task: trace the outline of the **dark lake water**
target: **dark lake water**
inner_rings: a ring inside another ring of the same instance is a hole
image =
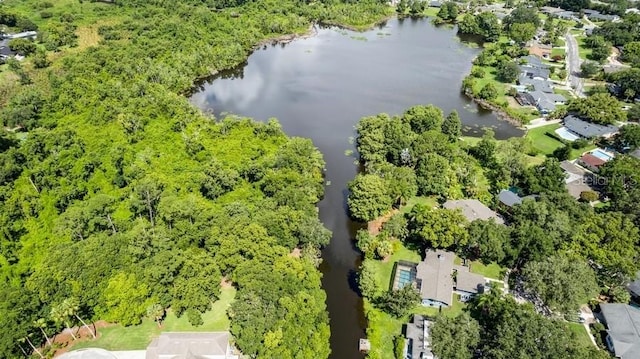
[[[398,114],[410,106],[420,104],[436,104],[447,113],[455,108],[460,114],[467,135],[481,135],[483,127],[492,127],[498,139],[522,135],[522,131],[471,104],[459,91],[462,79],[469,72],[472,60],[479,50],[462,42],[453,29],[433,26],[428,20],[395,19],[375,29],[361,34],[333,28],[318,30],[317,36],[298,40],[286,45],[269,46],[253,53],[244,66],[217,76],[202,84],[191,97],[191,102],[206,111],[213,111],[216,115],[227,112],[262,120],[274,117],[279,120],[288,135],[311,138],[325,157],[327,186],[324,199],[318,204],[321,221],[334,233],[331,242],[323,251],[323,286],[327,294],[327,304],[330,316],[332,358],[339,359],[361,358],[357,346],[358,339],[365,336],[366,322],[363,315],[361,299],[355,289],[355,276],[360,256],[353,243],[355,231],[362,226],[349,220],[346,207],[347,184],[358,171],[354,155],[347,156],[345,151],[354,150],[354,126],[361,117],[381,113]]]

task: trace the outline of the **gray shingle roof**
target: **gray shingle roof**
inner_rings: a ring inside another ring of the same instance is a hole
[[[628,285],[628,288],[631,293],[636,296],[640,296],[640,279],[639,279],[632,282]]]
[[[462,291],[470,293],[477,293],[483,290],[483,288],[486,283],[486,281],[482,275],[469,272],[467,267],[463,267],[458,270],[456,280],[456,289]]]
[[[463,214],[470,222],[478,219],[483,220],[487,220],[493,218],[498,223],[503,224],[504,220],[494,211],[489,208],[479,201],[475,199],[467,199],[463,200],[449,200],[443,204],[443,208],[452,210],[455,209],[461,209]]]
[[[146,359],[173,358],[186,358],[190,355],[195,357],[202,356],[208,357],[211,356],[222,356],[226,357],[230,336],[228,332],[204,332],[200,333],[186,332],[177,333],[175,332],[167,332],[161,334],[158,338],[154,339],[147,349]]]
[[[522,199],[516,194],[508,190],[502,190],[499,194],[498,198],[500,202],[507,206],[511,207],[517,204],[521,204],[522,203]]]
[[[608,327],[607,331],[611,339],[616,357],[624,359],[636,359],[640,358],[640,310],[634,308],[626,304],[601,304],[602,314]]]
[[[420,288],[421,298],[435,300],[450,305],[452,304],[452,292],[453,284],[452,273],[454,257],[453,253],[440,250],[435,251],[428,250],[425,256],[425,260],[419,263],[417,267],[417,277],[421,282]]]
[[[618,132],[618,127],[612,125],[606,126],[591,123],[574,116],[568,116],[564,118],[564,125],[567,129],[576,134],[582,137],[589,138],[601,137],[605,136],[609,136]]]

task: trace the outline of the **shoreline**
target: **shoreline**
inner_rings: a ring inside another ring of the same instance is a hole
[[[463,91],[463,92],[472,102],[486,110],[488,110],[495,114],[499,120],[504,121],[513,125],[518,128],[526,131],[527,129],[523,123],[519,120],[515,118],[510,115],[501,107],[483,99],[478,98],[472,94],[467,90]]]

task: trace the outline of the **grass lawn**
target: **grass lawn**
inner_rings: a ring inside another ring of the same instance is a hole
[[[564,144],[557,140],[546,135],[545,133],[549,131],[554,131],[562,126],[559,124],[552,124],[548,125],[535,128],[528,130],[526,137],[530,138],[532,143],[533,147],[544,155],[548,155],[552,154],[554,150],[560,147],[564,146]]]
[[[188,321],[185,315],[178,319],[173,312],[169,311],[160,329],[154,321],[145,318],[141,324],[133,326],[125,327],[121,325],[114,325],[109,327],[103,328],[98,331],[100,336],[97,340],[84,340],[73,345],[72,350],[91,347],[112,350],[136,350],[145,349],[154,337],[158,336],[161,332],[172,331],[192,331],[196,332],[213,331],[221,331],[229,329],[229,320],[226,313],[227,309],[234,299],[236,290],[232,288],[223,288],[219,300],[213,303],[211,310],[203,314],[202,318],[204,322],[203,326],[194,327]]]
[[[413,250],[411,250],[403,246],[402,243],[398,241],[394,241],[394,254],[385,261],[371,260],[375,263],[376,273],[376,281],[379,289],[386,290],[390,289],[394,264],[398,261],[402,260],[417,263],[421,261],[421,257],[419,253]]]
[[[410,212],[415,205],[418,204],[422,204],[431,207],[436,207],[439,205],[435,196],[427,197],[420,196],[416,196],[408,200],[406,204],[401,208],[400,212],[405,214]]]
[[[376,308],[367,300],[364,301],[364,308],[368,323],[367,336],[371,343],[371,357],[378,358],[394,358],[393,348],[395,338],[402,335],[402,328],[403,324],[408,322],[413,314],[420,314],[433,317],[440,312],[444,315],[454,317],[460,314],[467,305],[460,302],[455,294],[452,306],[441,311],[436,308],[430,307],[417,306],[410,315],[402,318],[396,318]],[[422,259],[418,253],[403,246],[401,242],[395,240],[394,245],[394,254],[385,261],[366,259],[374,263],[376,281],[381,291],[389,289],[392,278],[392,273],[395,261],[403,260],[413,262],[418,262]]]
[[[438,13],[441,10],[438,8],[433,7],[429,7],[422,13],[425,15],[431,17],[436,17]]]
[[[592,51],[592,49],[586,47],[585,42],[585,37],[577,37],[577,41],[579,48],[579,57],[584,60],[585,60],[591,55]]]
[[[468,146],[473,146],[478,145],[476,144],[482,140],[482,138],[480,137],[466,136],[462,136],[461,139],[464,143],[468,144]]]
[[[567,51],[563,48],[553,48],[551,52],[551,56],[552,58],[555,56],[564,56],[566,52]]]
[[[495,263],[490,263],[489,265],[485,265],[479,261],[474,261],[470,263],[470,272],[480,274],[485,277],[499,280],[503,280],[506,269],[502,267]]]
[[[586,329],[582,324],[578,323],[567,323],[567,325],[569,329],[576,337],[578,342],[584,345],[585,346],[593,346],[593,344]]]
[[[566,98],[569,99],[573,98],[573,96],[571,92],[567,90],[556,88],[554,88],[554,93],[562,95]]]

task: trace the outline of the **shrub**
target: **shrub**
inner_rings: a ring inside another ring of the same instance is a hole
[[[481,99],[490,100],[497,98],[498,94],[498,92],[496,88],[493,84],[489,83],[488,82],[481,90],[478,95]]]
[[[580,193],[580,199],[584,202],[590,203],[591,202],[598,200],[599,196],[597,192],[593,191],[584,191]]]
[[[40,17],[43,19],[47,19],[52,17],[53,15],[54,14],[50,11],[46,10],[40,12]]]
[[[572,142],[572,144],[571,144],[574,149],[581,149],[586,147],[590,144],[589,140],[581,138]]]
[[[403,357],[404,352],[405,342],[405,338],[401,336],[399,336],[394,338],[394,350],[395,358],[398,359],[404,359],[404,355]]]

